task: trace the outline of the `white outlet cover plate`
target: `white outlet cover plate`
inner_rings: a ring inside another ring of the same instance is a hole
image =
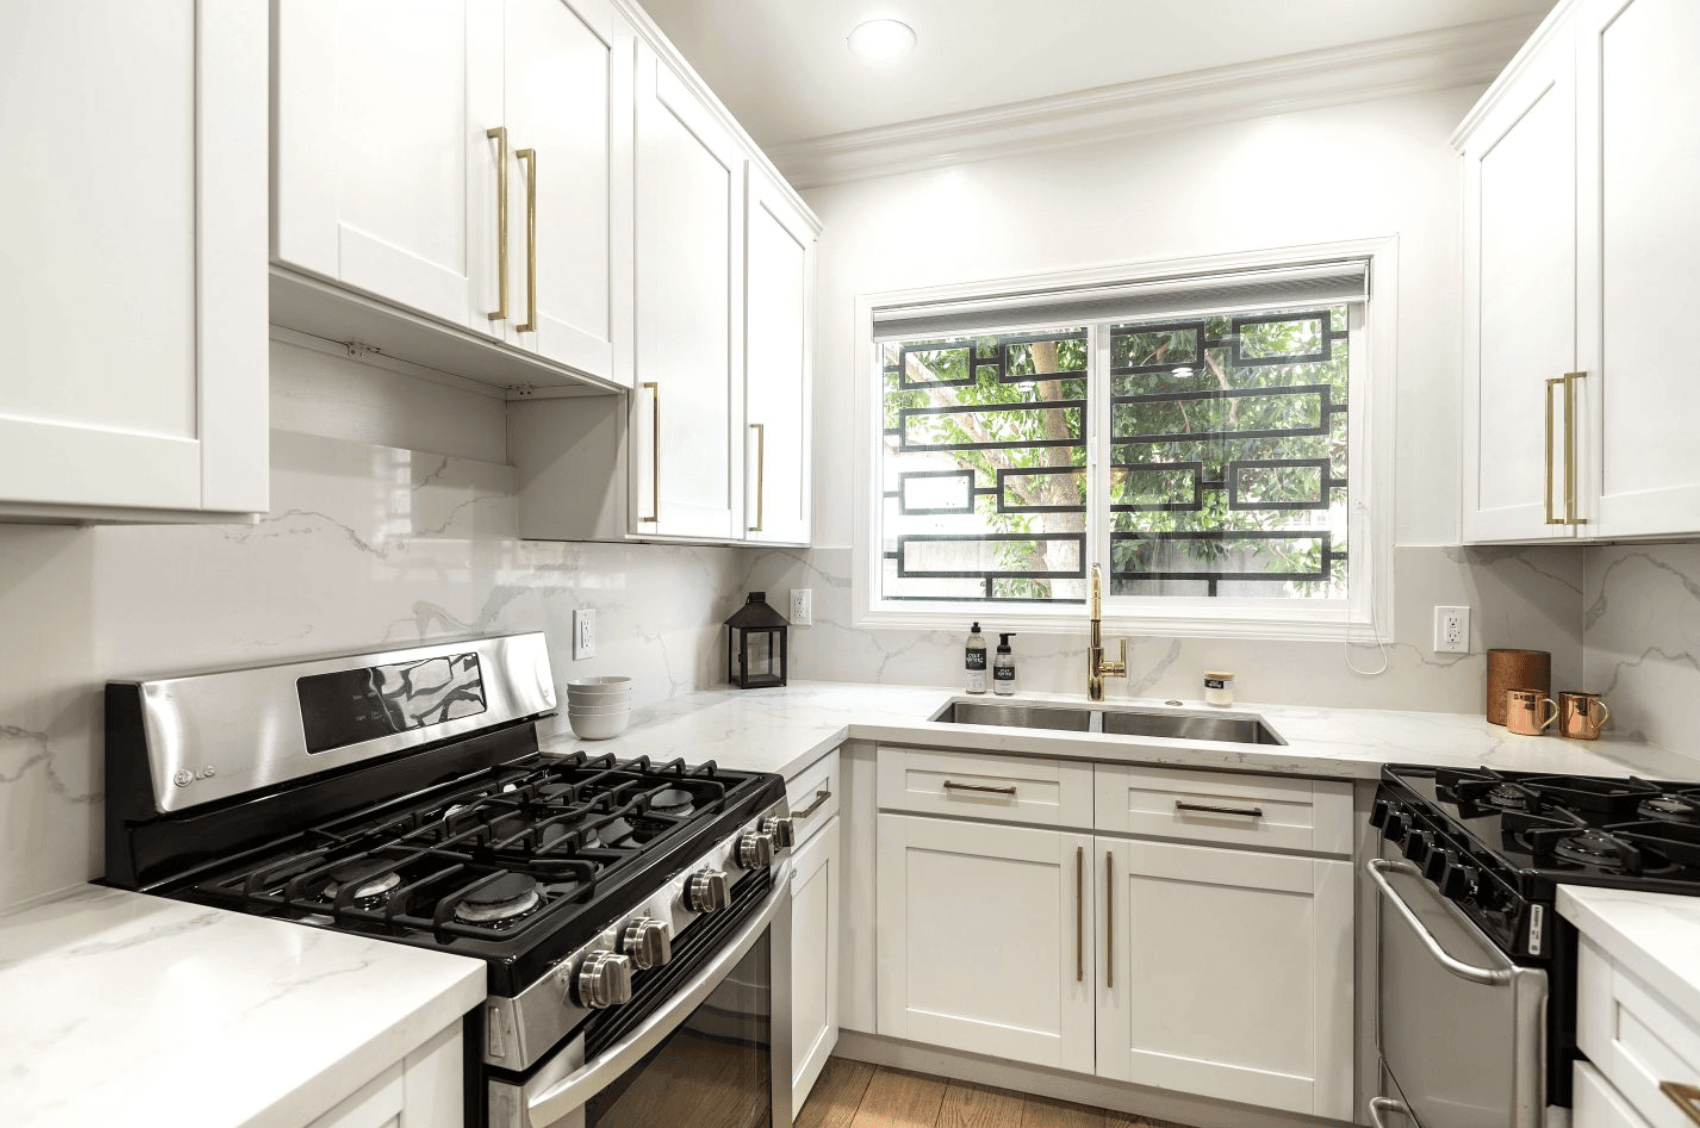
[[[1466,606],[1436,606],[1434,612],[1434,628],[1433,649],[1434,653],[1470,653],[1470,608]]]
[[[812,626],[812,589],[790,589],[790,613],[788,618],[792,626]]]
[[[574,609],[572,621],[573,625],[572,659],[576,661],[595,657],[595,610],[591,608]]]

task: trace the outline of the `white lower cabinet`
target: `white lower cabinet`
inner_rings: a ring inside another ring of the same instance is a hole
[[[878,1022],[880,1034],[1078,1072],[1092,1072],[1094,1058],[1093,944],[1086,923],[1091,918],[1090,835],[1055,830],[950,821],[881,813],[879,817],[878,894]]]
[[[316,1120],[308,1128],[459,1128],[464,1122],[464,1068],[461,1023],[457,1020]]]
[[[1102,953],[1097,975],[1097,1072],[1101,1077],[1342,1120],[1351,1119],[1353,882],[1351,862],[1186,844],[1097,838],[1094,887],[1102,891],[1095,926]]]
[[[839,862],[840,824],[835,817],[814,833],[794,855],[792,883],[793,904],[792,951],[792,1062],[793,1110],[800,1110],[837,1042],[840,948],[838,940],[842,873]]]

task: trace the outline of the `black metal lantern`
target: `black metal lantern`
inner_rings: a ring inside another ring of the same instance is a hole
[[[728,681],[743,689],[783,686],[787,684],[788,637],[789,624],[786,619],[765,602],[765,592],[751,592],[746,604],[725,621],[728,631]]]

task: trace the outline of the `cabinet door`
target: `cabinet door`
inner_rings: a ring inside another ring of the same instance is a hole
[[[877,875],[878,1034],[1078,1072],[1092,1072],[1094,1059],[1092,914],[1091,837],[1058,831],[880,814]]]
[[[647,49],[639,49],[637,78],[636,207],[636,382],[634,441],[636,529],[642,534],[733,539],[742,510],[743,464],[743,411],[741,389],[741,263],[744,159],[734,139],[696,95]]]
[[[630,295],[631,185],[633,29],[607,0],[506,0],[504,65],[505,115],[509,148],[509,299],[515,343],[580,371],[630,385]]]
[[[1547,383],[1576,369],[1575,128],[1574,63],[1571,37],[1562,33],[1542,47],[1475,130],[1465,147],[1465,355],[1463,540],[1536,540],[1576,535],[1576,526],[1548,523],[1548,497],[1555,517],[1563,515],[1566,458],[1575,452],[1564,447],[1563,390]],[[1580,506],[1585,483],[1579,475],[1574,480]]]
[[[1095,887],[1103,892],[1095,926],[1103,957],[1097,968],[1097,1073],[1106,1078],[1340,1120],[1352,1118],[1353,1040],[1353,895],[1350,863],[1240,850],[1140,841],[1097,839]]]
[[[1578,245],[1582,253],[1579,326],[1584,383],[1602,436],[1590,484],[1599,494],[1597,537],[1690,533],[1700,530],[1700,459],[1695,458],[1693,417],[1700,380],[1700,356],[1686,341],[1685,325],[1700,303],[1700,221],[1692,200],[1700,177],[1700,134],[1691,111],[1700,101],[1700,70],[1694,66],[1694,48],[1700,44],[1700,6],[1689,0],[1591,0],[1577,12],[1580,165]]]
[[[0,305],[4,376],[0,376],[0,513],[28,516],[75,516],[79,509],[265,511],[267,504],[266,180],[266,18],[264,6],[171,0],[142,5],[116,0],[91,0],[70,12],[60,5],[17,3],[0,6],[0,139],[9,171],[0,177],[0,271],[7,293]]]
[[[810,539],[811,493],[811,363],[815,234],[806,219],[764,174],[752,170],[749,176],[745,254],[746,464],[745,539],[750,542],[804,544]]]
[[[275,6],[274,256],[278,260],[453,324],[500,336],[505,326],[489,315],[498,308],[496,250],[498,150],[486,131],[503,125],[502,56],[503,0],[293,0]]]
[[[841,896],[839,860],[840,823],[834,817],[794,854],[793,889],[792,1056],[793,1109],[801,1109],[838,1039],[839,905]]]

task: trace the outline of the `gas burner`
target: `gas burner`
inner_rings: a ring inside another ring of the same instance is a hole
[[[454,909],[454,918],[465,923],[486,924],[508,921],[524,915],[538,907],[542,900],[538,882],[526,875],[509,873],[504,875],[463,897]]]
[[[615,817],[589,833],[591,838],[600,840],[598,844],[605,844],[609,846],[619,846],[625,843],[633,836],[633,826],[624,818]]]
[[[1640,868],[1640,853],[1632,846],[1612,834],[1596,829],[1589,829],[1579,833],[1559,838],[1551,847],[1554,856],[1564,861],[1597,868],[1611,872],[1638,872]]]
[[[1642,800],[1636,810],[1637,816],[1644,819],[1663,820],[1679,823],[1700,824],[1700,803],[1693,794],[1663,793]]]
[[[1530,810],[1534,797],[1527,791],[1514,783],[1502,782],[1493,786],[1474,799],[1477,803],[1503,810]]]
[[[346,863],[331,871],[330,878],[323,891],[325,899],[335,900],[343,888],[350,885],[355,887],[351,898],[356,901],[364,901],[379,897],[401,885],[401,876],[392,870],[388,862],[367,860]]]
[[[670,788],[653,795],[650,800],[649,809],[653,814],[675,817],[686,817],[694,812],[695,797],[689,792],[678,788]]]

